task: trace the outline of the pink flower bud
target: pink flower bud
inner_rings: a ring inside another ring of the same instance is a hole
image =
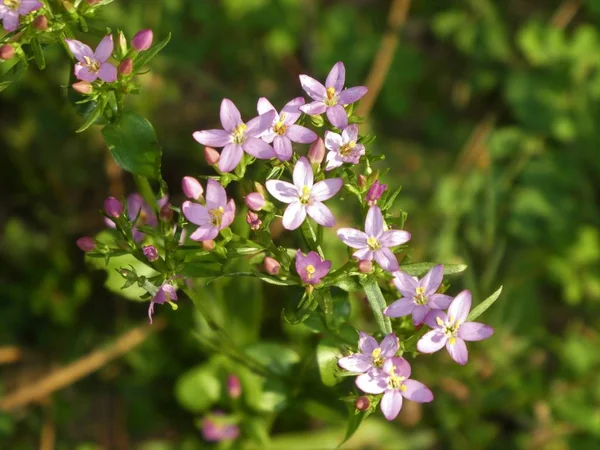
[[[107,215],[114,218],[118,218],[123,214],[124,208],[121,202],[115,198],[111,196],[106,199],[104,203],[104,208]]]
[[[207,241],[202,241],[202,246],[205,251],[212,251],[215,247],[215,241],[213,240],[205,240]]]
[[[92,237],[89,237],[85,236],[87,237],[82,237],[78,239],[77,238],[76,244],[82,251],[86,252],[90,252],[95,250],[96,246],[95,241]]]
[[[94,5],[100,2],[100,0],[87,0],[87,2],[88,4],[93,6]]]
[[[308,154],[308,159],[311,164],[320,164],[325,157],[326,151],[323,140],[319,137],[318,139],[314,141],[309,149]]]
[[[12,58],[13,58],[15,51],[13,46],[9,45],[4,45],[0,47],[0,59],[4,60],[8,60]]]
[[[201,197],[204,191],[200,183],[197,179],[190,176],[185,176],[182,180],[182,190],[185,196],[192,199],[197,200]]]
[[[355,404],[356,409],[360,411],[365,411],[370,407],[370,403],[369,399],[365,396],[361,396],[356,399]]]
[[[264,266],[267,273],[274,276],[279,274],[281,267],[280,263],[273,258],[271,257],[265,257],[264,262]]]
[[[133,71],[133,65],[134,67],[133,60],[130,58],[126,58],[119,64],[118,69],[119,74],[126,76],[126,75],[130,75]]]
[[[379,180],[375,180],[375,181],[371,186],[367,194],[366,199],[369,206],[375,205],[387,188],[387,185],[379,183]]]
[[[153,40],[153,31],[149,29],[145,29],[140,31],[133,37],[132,42],[132,46],[138,51],[143,51],[147,50],[151,47]]]
[[[205,147],[204,152],[205,159],[208,164],[212,166],[218,164],[220,157],[220,156],[219,152],[215,149],[209,146]]]
[[[147,259],[151,262],[155,261],[159,259],[159,256],[158,251],[155,246],[151,245],[147,245],[142,247],[143,254],[145,255]]]
[[[246,218],[246,222],[249,224],[251,229],[255,231],[259,229],[262,224],[262,221],[261,221],[256,213],[252,211],[248,211]]]
[[[368,273],[372,272],[373,268],[373,266],[372,261],[366,260],[360,260],[357,265],[360,272],[363,273]]]
[[[36,17],[34,21],[33,22],[33,26],[37,29],[41,31],[43,31],[47,30],[48,26],[48,20],[46,16],[42,15],[37,17]]]
[[[245,202],[249,209],[256,211],[260,211],[266,203],[264,197],[259,192],[254,192],[247,195],[245,199]]]
[[[93,87],[91,83],[84,81],[78,81],[72,85],[72,88],[77,92],[84,95],[88,95],[92,93],[93,91]]]
[[[360,188],[362,188],[366,187],[367,183],[367,179],[364,175],[360,174],[358,177],[358,179],[357,183]]]
[[[168,203],[161,207],[161,208],[159,213],[160,217],[163,221],[168,221],[172,220],[173,216],[173,210],[171,209],[171,205],[172,204]]]
[[[227,380],[227,390],[229,395],[232,399],[236,399],[240,397],[242,392],[242,387],[240,381],[238,377],[234,375],[230,375]]]

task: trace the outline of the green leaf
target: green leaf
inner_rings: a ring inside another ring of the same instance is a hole
[[[171,33],[165,39],[146,51],[140,53],[138,57],[135,61],[135,66],[138,72],[156,56],[169,42],[171,38]]]
[[[93,108],[87,112],[87,116],[85,121],[75,132],[80,133],[86,130],[95,123],[102,117],[107,101],[107,97],[102,97],[99,103],[94,102],[89,104],[93,104]]]
[[[108,125],[101,131],[113,157],[119,166],[125,170],[137,175],[152,179],[160,179],[162,150],[158,142],[154,128],[148,120],[134,113],[127,112],[123,114],[117,122]]]
[[[412,276],[422,277],[430,270],[439,263],[427,262],[423,263],[419,263],[400,265],[400,270]],[[460,273],[466,270],[468,266],[464,264],[443,264],[444,268],[444,275],[450,275]]]
[[[222,386],[220,381],[215,372],[214,368],[207,364],[203,364],[192,369],[182,375],[178,380],[175,386],[175,395],[181,405],[193,412],[198,413],[202,412],[211,407],[220,398]]]
[[[23,76],[28,67],[28,65],[26,61],[20,58],[14,58],[15,61],[13,65],[5,71],[4,70],[0,78],[0,92],[9,87],[13,83]],[[3,62],[0,66],[0,70],[5,68],[1,66],[9,66],[12,61],[11,60]]]
[[[253,440],[260,444],[261,448],[269,448],[270,439],[269,435],[268,426],[265,419],[259,418],[257,417],[249,419],[244,422],[243,427],[245,434]]]
[[[296,281],[292,280],[285,280],[277,278],[273,276],[258,272],[253,272],[254,276],[259,279],[267,283],[280,286],[294,286],[299,284]]]
[[[321,379],[324,385],[329,386],[333,386],[342,381],[341,377],[336,376],[338,369],[337,363],[339,358],[343,357],[341,351],[341,347],[344,343],[332,338],[325,338],[318,343],[316,351],[316,357]]]
[[[403,188],[401,186],[394,191],[388,194],[385,200],[381,206],[381,210],[383,211],[387,211],[393,204],[395,200]]]
[[[471,311],[467,318],[467,321],[473,321],[477,318],[490,307],[494,304],[494,303],[499,297],[502,291],[503,287],[502,285],[501,287],[475,308]]]
[[[349,405],[350,413],[349,411],[350,417],[347,426],[346,433],[344,439],[338,446],[338,448],[340,447],[352,437],[358,429],[362,423],[370,414],[370,410],[357,412],[354,405]]]

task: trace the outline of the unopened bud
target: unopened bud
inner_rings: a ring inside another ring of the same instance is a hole
[[[362,174],[361,173],[358,177],[358,181],[357,183],[360,188],[365,188],[367,184],[367,178]]]
[[[360,272],[363,273],[368,273],[372,272],[373,268],[373,266],[372,261],[368,260],[360,260],[357,265]]]
[[[67,1],[63,1],[63,6],[67,12],[68,12],[71,14],[75,13],[76,11],[72,3],[71,3]]]
[[[264,196],[257,192],[254,192],[247,195],[245,199],[245,202],[248,208],[255,211],[260,211],[266,203]]]
[[[89,237],[85,236],[87,237],[82,237],[78,239],[77,238],[76,244],[82,251],[86,252],[90,252],[95,250],[96,246],[95,241],[92,237]]]
[[[124,210],[123,204],[115,198],[111,196],[106,199],[104,203],[104,208],[107,215],[114,218],[119,218],[122,214]]]
[[[34,21],[33,22],[33,26],[38,29],[38,30],[43,31],[47,30],[48,26],[48,20],[46,16],[45,15],[41,15],[41,16],[36,17]]]
[[[229,395],[232,399],[236,399],[240,397],[242,392],[242,387],[239,378],[235,375],[230,375],[227,380],[227,390]]]
[[[132,46],[138,51],[143,51],[147,50],[151,47],[153,40],[153,31],[149,29],[145,29],[140,31],[133,37],[132,42]]]
[[[0,47],[0,59],[4,60],[8,60],[14,57],[15,51],[14,47],[10,45],[4,45]]]
[[[185,196],[192,199],[197,200],[201,197],[204,191],[200,183],[196,178],[189,176],[185,176],[182,180],[182,190]]]
[[[311,164],[320,164],[325,157],[326,151],[325,146],[323,141],[320,137],[314,141],[309,149],[308,154],[308,159]]]
[[[264,266],[267,273],[274,276],[279,274],[281,267],[280,263],[273,258],[271,257],[265,257],[264,262]]]
[[[202,241],[202,246],[205,251],[211,251],[215,248],[215,244],[216,245],[214,240],[205,240],[207,241]]]
[[[258,182],[254,182],[254,187],[256,192],[260,193],[263,197],[266,197],[266,192],[265,188],[262,184]]]
[[[380,183],[379,180],[375,180],[375,181],[371,186],[366,196],[366,199],[369,206],[374,206],[386,190],[388,186]]]
[[[361,396],[356,399],[355,404],[356,409],[360,411],[365,411],[370,407],[370,403],[369,399],[365,396]]]
[[[142,249],[143,253],[150,262],[153,262],[159,259],[159,256],[158,251],[155,246],[151,245],[146,245],[148,246],[143,246]]]
[[[87,2],[88,4],[93,6],[94,5],[95,5],[101,1],[102,0],[87,0]]]
[[[118,35],[118,39],[117,42],[119,50],[122,56],[126,55],[128,50],[127,40],[123,32],[119,31]]]
[[[205,147],[204,152],[205,159],[208,164],[212,166],[218,164],[220,157],[220,156],[219,152],[215,149],[209,146]]]
[[[167,222],[173,219],[173,214],[174,214],[170,203],[168,203],[161,207],[159,214],[162,220]]]
[[[133,65],[134,67],[133,60],[130,58],[126,58],[119,64],[118,68],[118,72],[122,75],[127,76],[125,75],[130,75],[133,71]]]
[[[84,95],[88,95],[92,93],[93,92],[93,88],[92,84],[86,81],[78,81],[72,85],[72,88],[77,92]]]
[[[255,231],[259,229],[262,224],[262,221],[261,221],[256,213],[252,211],[248,211],[246,218],[246,222],[249,224],[251,229]]]

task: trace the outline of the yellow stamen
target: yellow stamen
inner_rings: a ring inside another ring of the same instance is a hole
[[[440,317],[436,317],[436,322],[440,327],[444,326],[444,322],[443,321]]]
[[[20,0],[4,0],[4,5],[11,9],[15,10],[19,7],[20,3]]]
[[[84,56],[85,64],[91,72],[98,72],[100,68],[100,66],[98,62],[93,60],[87,56]]]
[[[376,250],[380,248],[380,245],[378,241],[375,237],[369,237],[367,240],[367,244],[371,250]]]
[[[239,144],[243,144],[246,140],[245,131],[246,133],[247,128],[246,124],[240,123],[235,129],[233,133],[233,139],[234,143]]]
[[[341,146],[339,151],[342,156],[347,156],[352,152],[356,145],[356,141],[353,140],[346,143]]]
[[[304,204],[306,204],[310,203],[311,192],[311,188],[305,185],[302,189],[302,193],[300,197],[300,202]]]
[[[379,348],[375,348],[372,352],[373,363],[376,367],[380,367],[383,363],[383,358],[381,357],[382,349],[378,347]]]
[[[422,305],[426,304],[428,299],[427,298],[424,294],[425,292],[425,288],[423,287],[417,287],[415,293],[415,298],[414,296],[415,303],[419,304],[417,305]]]
[[[326,92],[327,98],[325,102],[327,106],[333,106],[337,104],[337,100],[336,96],[335,89],[334,87],[330,87],[326,89]]]
[[[282,113],[279,119],[273,126],[273,131],[277,134],[281,136],[285,135],[286,131],[287,131],[287,127],[284,122],[286,117],[286,115]]]
[[[212,224],[215,226],[220,227],[222,222],[222,218],[224,213],[224,208],[221,206],[217,208],[212,210],[209,210],[209,213],[212,217]]]
[[[310,280],[314,274],[316,270],[314,266],[313,265],[309,265],[306,267],[307,277]]]
[[[456,341],[456,337],[453,336],[449,338],[448,342],[450,345],[454,345]]]

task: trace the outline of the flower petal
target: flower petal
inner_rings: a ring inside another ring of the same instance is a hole
[[[413,309],[412,313],[412,317],[413,325],[417,326],[423,323],[426,317],[430,310],[430,308],[424,305],[418,305]]]
[[[243,154],[242,146],[238,144],[228,143],[222,150],[218,165],[220,171],[225,172],[229,172],[233,170],[238,165],[242,158]]]
[[[327,162],[325,171],[329,171],[337,167],[341,166],[344,162],[340,154],[339,153],[330,151],[327,156],[326,160]]]
[[[297,97],[286,104],[281,111],[281,116],[285,115],[283,121],[286,126],[290,126],[294,124],[298,119],[302,113],[299,108],[305,104],[305,101],[303,97]]]
[[[386,308],[385,308],[383,312],[386,316],[395,318],[399,317],[403,317],[411,314],[415,306],[412,297],[405,297],[400,299],[399,299],[394,302]]]
[[[257,103],[257,112],[261,115],[266,113],[272,110],[272,111],[276,111],[276,108],[271,104],[267,98],[263,97],[260,97]]]
[[[423,383],[410,379],[406,379],[403,383],[406,389],[401,392],[403,397],[415,402],[420,403],[427,403],[432,401],[434,397],[430,389],[426,387]]]
[[[220,108],[220,120],[224,130],[231,132],[233,132],[237,126],[243,123],[241,117],[241,115],[238,109],[233,102],[229,99],[223,99]]]
[[[327,227],[333,227],[335,224],[335,218],[333,214],[329,208],[319,201],[315,201],[310,204],[306,206],[306,211],[309,216],[315,220],[319,225]]]
[[[98,78],[98,74],[94,72],[90,71],[89,67],[81,63],[77,63],[74,69],[74,73],[77,79],[89,82],[93,82]]]
[[[396,287],[401,294],[405,297],[412,297],[415,293],[416,289],[419,284],[417,278],[409,275],[404,272],[399,270],[400,271],[395,272],[393,281]]]
[[[393,247],[404,244],[410,240],[411,236],[409,232],[402,230],[389,230],[384,232],[379,240],[382,245],[386,247]]]
[[[361,352],[366,354],[371,355],[374,350],[379,347],[378,342],[371,336],[364,332],[360,331],[359,336],[358,346]]]
[[[458,294],[452,302],[449,307],[447,313],[450,318],[460,324],[465,321],[469,313],[471,306],[471,294],[469,290],[464,290]]]
[[[342,136],[336,133],[329,131],[325,131],[325,147],[329,150],[336,152],[338,152],[340,148],[344,142]]]
[[[378,239],[382,236],[384,228],[384,222],[381,210],[378,206],[371,206],[367,214],[365,222],[365,231],[370,237],[374,237]]]
[[[327,107],[323,101],[318,100],[302,106],[301,105],[299,109],[306,114],[311,115],[319,115],[323,113],[327,110]]]
[[[286,136],[294,142],[306,144],[311,143],[317,139],[318,135],[311,130],[303,126],[293,124],[288,127],[287,131]]]
[[[232,142],[231,134],[224,130],[216,129],[211,130],[197,131],[193,133],[193,138],[198,142],[203,145],[215,147],[223,147]]]
[[[338,237],[348,246],[352,248],[359,249],[363,248],[368,247],[367,242],[368,236],[363,232],[359,230],[350,228],[341,228],[337,230]]]
[[[380,371],[369,370],[371,371],[360,375],[356,378],[355,383],[358,388],[362,391],[369,394],[380,394],[384,392],[387,388],[387,381],[385,377],[381,375]]]
[[[322,278],[328,274],[331,269],[332,262],[328,260],[315,264],[315,271],[313,275],[313,281],[315,284],[320,282]]]
[[[307,158],[303,156],[304,157],[300,157],[295,166],[293,172],[293,180],[294,184],[298,189],[300,193],[305,185],[309,188],[309,189],[313,187],[314,176],[312,167]]]
[[[10,10],[4,14],[2,18],[3,20],[3,26],[6,31],[11,32],[16,30],[19,26],[20,21],[19,20],[19,15],[15,10]]]
[[[280,180],[268,180],[265,185],[269,193],[274,197],[280,201],[286,203],[291,203],[297,201],[299,196],[297,188],[291,183]]]
[[[442,322],[447,322],[447,316],[445,312],[440,310],[431,310],[426,317],[424,321],[429,327],[436,329],[440,328],[440,325],[437,323],[439,318]]]
[[[385,374],[390,374],[393,368],[395,374],[406,378],[410,377],[411,373],[411,367],[407,360],[401,357],[390,357],[385,360],[383,365],[382,370]]]
[[[417,348],[419,352],[424,353],[433,353],[439,350],[446,344],[447,338],[444,334],[436,329],[428,332],[417,342]]]
[[[452,297],[444,294],[433,294],[428,296],[428,306],[433,309],[433,308],[442,309],[447,309],[451,303],[453,299]]]
[[[326,79],[325,86],[327,88],[333,87],[336,93],[338,93],[343,89],[345,81],[345,68],[344,63],[340,61],[333,66]]]
[[[246,136],[256,137],[272,127],[273,123],[277,116],[276,110],[271,110],[252,119],[247,123]]]
[[[306,207],[299,202],[300,201],[296,201],[291,203],[286,209],[283,216],[283,225],[285,229],[291,230],[295,230],[303,223],[306,218]]]
[[[188,201],[185,201],[182,206],[182,211],[187,220],[194,224],[199,225],[211,224],[211,217],[208,211],[208,208],[202,205]]]
[[[434,294],[442,283],[444,269],[442,264],[438,264],[431,269],[423,278],[420,283],[421,287],[425,288],[425,295],[428,296]]]
[[[358,126],[356,125],[352,125],[345,127],[342,132],[342,138],[344,142],[355,141],[355,143],[358,139]]]
[[[368,371],[372,366],[372,359],[370,355],[360,354],[355,354],[350,356],[339,359],[338,362],[339,367],[348,371],[356,373],[364,373]]]
[[[383,414],[385,418],[389,421],[394,420],[397,416],[401,410],[403,401],[402,396],[398,390],[393,390],[391,389],[386,391],[381,400],[380,407]]]
[[[95,53],[95,58],[98,62],[103,63],[107,61],[110,58],[114,48],[113,38],[112,35],[106,35],[101,41],[97,47]]]
[[[91,48],[87,45],[79,41],[70,39],[66,39],[67,46],[75,58],[80,62],[85,63],[85,57],[92,59],[95,59],[95,55]],[[4,18],[6,21],[6,16]]]
[[[276,158],[281,161],[287,161],[291,159],[293,151],[292,146],[290,139],[286,136],[282,136],[276,135],[273,141],[273,147],[275,154]]]
[[[458,337],[453,339],[449,339],[446,344],[447,351],[450,355],[458,364],[465,365],[468,361],[468,351],[464,340]]]
[[[98,77],[102,80],[107,83],[111,83],[117,81],[117,68],[109,63],[102,63],[98,72]]]
[[[211,224],[200,227],[190,235],[190,239],[196,241],[202,241],[211,240],[215,239],[218,235],[218,229]]]
[[[247,137],[246,142],[242,143],[242,147],[245,152],[258,159],[270,159],[276,156],[275,152],[271,146],[265,142],[258,138],[254,137]]]
[[[216,209],[220,207],[224,207],[227,203],[227,199],[226,192],[223,186],[217,181],[211,178],[209,178],[207,182],[206,197],[206,206],[208,210]]]
[[[21,2],[19,6],[18,11],[20,15],[24,15],[29,13],[35,10],[40,9],[43,5],[40,1],[36,0],[21,0]]]
[[[390,249],[386,248],[381,248],[373,252],[374,258],[379,265],[385,270],[389,272],[393,272],[399,269],[398,262],[396,257]]]
[[[327,95],[325,87],[318,81],[311,77],[306,75],[300,75],[299,78],[303,89],[307,94],[311,98],[316,101],[322,101],[326,99]]]
[[[227,204],[224,209],[224,213],[222,217],[220,229],[222,229],[228,227],[232,223],[235,218],[235,203],[233,199],[227,203]]]
[[[311,199],[318,201],[325,201],[333,197],[339,192],[343,185],[343,178],[331,178],[316,183],[313,187],[311,191]]]
[[[389,358],[394,357],[397,352],[399,348],[399,342],[398,338],[395,334],[391,333],[384,338],[381,343],[380,347],[382,351],[381,355],[385,358]]]
[[[365,247],[360,249],[353,253],[353,257],[358,260],[364,260],[371,261],[373,258],[373,252],[369,247]]]
[[[462,339],[466,341],[478,341],[486,339],[490,337],[494,332],[492,327],[482,323],[476,322],[464,322],[459,328],[457,335]]]
[[[341,129],[347,127],[348,123],[348,117],[346,112],[342,105],[338,104],[327,108],[326,114],[328,119],[330,123],[336,127]]]
[[[357,86],[359,87],[354,87],[346,89],[339,93],[338,97],[339,101],[342,105],[345,105],[353,103],[357,101],[365,95],[368,91],[367,87],[361,86]]]

